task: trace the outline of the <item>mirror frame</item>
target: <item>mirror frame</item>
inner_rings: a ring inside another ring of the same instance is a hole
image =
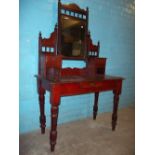
[[[61,4],[60,0],[59,0],[58,5],[58,32],[57,49],[57,54],[61,54],[61,43],[62,29],[61,20],[61,16],[65,16],[64,15],[69,17],[77,19],[85,22],[86,24],[85,31],[84,48],[84,53],[82,57],[80,56],[74,56],[68,57],[70,56],[63,56],[62,54],[63,59],[78,60],[83,60],[87,59],[87,42],[88,26],[88,19],[89,11],[88,7],[85,9],[81,9],[78,5],[74,3],[68,4]],[[63,14],[62,12],[63,9]]]

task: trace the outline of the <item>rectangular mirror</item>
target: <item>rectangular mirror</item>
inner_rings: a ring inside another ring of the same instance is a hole
[[[85,43],[86,23],[85,21],[78,18],[73,17],[65,15],[61,15],[61,20],[60,18],[61,24],[61,54],[66,57],[71,57],[84,58],[85,54]]]

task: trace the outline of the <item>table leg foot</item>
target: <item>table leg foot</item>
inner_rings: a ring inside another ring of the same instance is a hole
[[[51,145],[51,152],[54,152],[55,146],[56,145]]]
[[[112,131],[116,131],[115,130],[117,123],[117,117],[113,116],[112,117]]]
[[[41,134],[45,134],[45,128],[41,128]]]

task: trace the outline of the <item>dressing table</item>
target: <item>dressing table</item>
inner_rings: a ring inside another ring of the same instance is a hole
[[[56,143],[57,137],[57,123],[60,100],[61,97],[64,96],[76,95],[88,93],[94,93],[93,119],[95,120],[97,115],[98,107],[98,102],[99,92],[106,91],[113,91],[114,97],[113,109],[112,118],[112,130],[115,130],[117,118],[117,113],[119,98],[119,96],[121,93],[123,77],[109,76],[105,74],[106,58],[100,58],[99,53],[100,43],[94,44],[91,38],[91,34],[88,30],[88,26],[89,8],[81,9],[78,5],[74,4],[62,4],[60,0],[58,2],[58,22],[55,27],[54,31],[49,38],[43,38],[40,32],[38,42],[39,42],[38,53],[38,75],[36,75],[37,81],[37,88],[39,97],[40,113],[40,121],[41,133],[44,134],[46,125],[46,118],[44,110],[45,98],[45,92],[48,91],[50,92],[51,116],[51,120],[50,141],[51,151],[54,151]],[[86,65],[84,68],[62,68],[62,60],[73,60],[78,61],[80,60],[85,61]]]

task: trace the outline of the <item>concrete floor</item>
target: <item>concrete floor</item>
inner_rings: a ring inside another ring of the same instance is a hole
[[[134,107],[130,107],[125,109],[119,110],[118,115],[118,121],[116,131],[112,132],[111,127],[111,113],[104,113],[98,115],[96,121],[90,118],[61,125],[58,125],[58,133],[57,144],[55,148],[55,152],[53,153],[50,152],[49,139],[49,129],[46,129],[45,135],[41,135],[39,130],[31,133],[25,134],[20,135],[19,141],[20,143],[20,152],[19,150],[20,155],[134,155],[135,153],[135,122]]]

